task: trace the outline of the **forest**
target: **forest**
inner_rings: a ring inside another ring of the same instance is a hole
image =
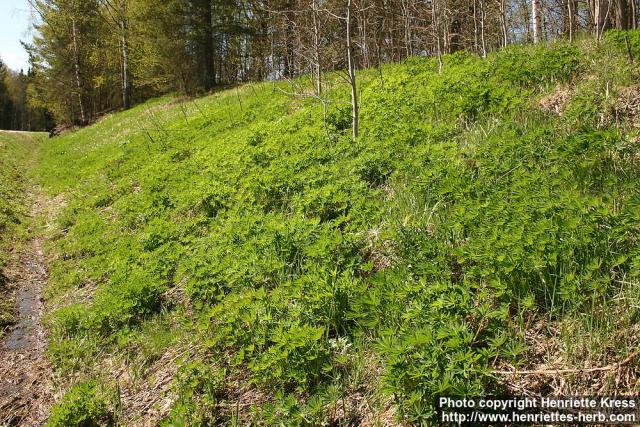
[[[44,110],[61,126],[86,125],[103,115],[167,93],[199,94],[243,82],[289,79],[304,75],[314,79],[317,97],[322,95],[322,73],[346,69],[348,80],[355,80],[354,70],[399,61],[416,55],[437,57],[463,50],[483,56],[509,44],[536,42],[561,38],[571,41],[586,32],[598,39],[610,28],[622,30],[637,28],[639,11],[635,0],[419,0],[240,0],[29,0],[36,13],[36,36],[24,44],[30,55],[29,79],[13,77],[9,80],[29,80],[17,97],[29,98],[28,107],[40,109],[33,125],[13,119],[10,128],[51,128],[52,122],[41,117]]]
[[[640,39],[638,3],[625,0],[273,0],[238,2],[231,0],[33,0],[35,37],[23,43],[32,65],[23,73],[3,68],[2,128],[45,132],[0,131],[0,379],[0,425],[64,427],[109,426],[426,426],[446,424],[440,399],[622,396],[634,403],[607,423],[635,425],[640,419],[640,102]]]
[[[35,106],[33,101],[29,99],[28,93],[28,89],[32,82],[33,74],[26,74],[22,71],[16,72],[5,66],[0,59],[0,129],[26,131],[35,131],[48,129],[53,127],[53,118],[44,107]]]

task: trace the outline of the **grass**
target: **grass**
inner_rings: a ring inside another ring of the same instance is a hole
[[[442,74],[435,60],[418,58],[360,73],[362,114],[360,140],[350,140],[348,92],[336,76],[327,76],[327,117],[314,99],[287,96],[287,83],[251,84],[194,100],[160,99],[102,119],[100,123],[40,145],[37,173],[47,192],[67,199],[48,251],[54,256],[48,298],[52,307],[50,357],[72,391],[55,412],[60,419],[82,419],[69,408],[125,424],[137,415],[128,403],[109,398],[116,383],[135,391],[169,368],[157,363],[166,353],[179,371],[169,393],[173,406],[158,411],[165,425],[207,425],[216,423],[309,425],[394,419],[404,424],[430,423],[436,396],[502,394],[513,385],[493,372],[499,368],[558,366],[580,368],[621,361],[637,352],[638,211],[638,131],[632,115],[616,113],[616,92],[639,76],[613,33],[602,46],[587,39],[578,45],[514,46],[482,59],[463,53],[445,56]],[[561,85],[574,90],[563,115],[541,111],[538,101]],[[593,391],[597,378],[567,379],[575,393]],[[97,401],[71,405],[82,387],[92,389]],[[136,379],[125,385],[110,367],[121,366]],[[617,392],[638,392],[630,382]],[[543,349],[530,340],[536,330]]]

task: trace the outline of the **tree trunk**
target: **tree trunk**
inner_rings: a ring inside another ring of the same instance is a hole
[[[623,30],[629,30],[629,6],[627,0],[615,0],[616,9],[615,10],[616,14],[615,19],[616,29]]]
[[[432,29],[434,39],[436,43],[437,55],[439,66],[439,72],[441,72],[443,64],[442,61],[442,49],[440,39],[438,17],[438,12],[436,9],[436,1],[434,0],[432,2]]]
[[[316,80],[316,92],[319,97],[322,95],[322,72],[321,68],[320,47],[320,31],[318,17],[318,12],[317,7],[316,0],[312,0],[313,30],[314,56]]]
[[[505,47],[508,45],[508,33],[506,19],[506,9],[505,0],[500,0],[499,4],[500,8],[500,20],[502,36],[502,46]]]
[[[482,47],[482,58],[486,58],[487,54],[486,35],[485,20],[486,22],[486,14],[484,0],[480,0],[481,15],[480,24],[481,45]]]
[[[72,39],[74,55],[74,65],[76,85],[80,115],[81,124],[83,125],[87,124],[86,114],[83,97],[83,88],[81,74],[81,69],[80,65],[78,39],[77,29],[75,17],[72,20]]]
[[[473,0],[473,11],[474,33],[474,50],[478,55],[479,53],[479,31],[478,27],[477,10],[477,0]]]
[[[595,0],[595,18],[596,36],[597,40],[600,40],[605,30],[608,29],[608,23],[610,16],[610,0]]]
[[[533,35],[534,43],[538,43],[541,41],[542,33],[542,24],[541,7],[540,0],[532,0],[532,11],[533,31]]]
[[[294,63],[294,47],[292,39],[295,30],[293,23],[295,19],[295,13],[294,15],[295,6],[293,0],[289,0],[286,5],[286,11],[284,15],[285,22],[284,29],[284,64],[283,77],[288,78],[295,76]]]
[[[409,6],[407,0],[401,0],[401,6],[403,22],[403,27],[405,54],[406,57],[410,57],[413,53],[411,26]]]
[[[463,23],[466,22],[464,8],[461,3],[454,3],[449,12],[449,17],[447,21],[449,23],[448,27],[449,35],[449,44],[451,53],[459,51],[465,48],[463,40]]]
[[[359,29],[360,51],[362,54],[362,62],[366,68],[371,68],[370,48],[369,44],[368,29],[368,16],[366,10],[359,10],[360,15],[358,29]]]
[[[566,9],[567,17],[566,21],[567,23],[567,30],[568,36],[570,43],[574,43],[573,42],[575,38],[575,34],[577,27],[577,4],[576,0],[567,0],[567,11]]]
[[[348,69],[349,81],[351,89],[352,119],[352,132],[354,141],[357,140],[359,133],[359,113],[358,98],[355,65],[353,55],[352,35],[351,34],[352,28],[353,0],[348,0],[347,6],[346,23],[346,39],[347,49]]]
[[[125,17],[121,17],[120,24],[122,40],[121,39],[122,47],[122,90],[123,108],[128,110],[131,106],[131,88],[130,81],[129,58],[129,53],[128,38],[126,21]]]
[[[204,67],[204,87],[205,91],[209,91],[216,85],[216,80],[214,58],[214,47],[212,21],[212,9],[210,0],[200,0],[200,7],[202,31],[202,59]]]

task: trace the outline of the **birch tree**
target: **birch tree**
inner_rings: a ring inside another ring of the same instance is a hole
[[[542,33],[542,13],[540,0],[532,0],[532,13],[533,33],[533,37],[534,43],[538,43],[541,41]]]
[[[357,88],[356,69],[352,39],[352,33],[354,9],[353,0],[347,0],[346,17],[346,45],[348,69],[348,77],[351,94],[352,118],[352,135],[355,142],[359,135],[359,102]]]

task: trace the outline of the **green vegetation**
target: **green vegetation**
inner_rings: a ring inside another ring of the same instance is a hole
[[[5,277],[3,273],[10,258],[9,246],[15,246],[19,237],[24,234],[25,230],[23,226],[26,214],[26,203],[25,196],[27,184],[25,177],[25,169],[33,154],[38,137],[37,134],[13,133],[0,131],[0,296],[0,337],[2,336],[6,328],[13,320],[13,304]]]
[[[48,421],[47,426],[53,427],[84,426],[88,427],[110,425],[110,415],[107,400],[103,395],[104,391],[99,389],[98,385],[94,381],[78,384],[71,388],[53,410]]]
[[[53,311],[50,357],[61,374],[90,383],[73,388],[55,410],[51,425],[81,425],[82,417],[103,417],[108,405],[112,420],[120,416],[117,407],[90,397],[99,383],[108,388],[115,382],[108,367],[122,366],[142,385],[171,363],[182,366],[173,384],[174,404],[164,413],[166,425],[260,424],[315,425],[395,418],[406,423],[426,423],[433,416],[435,396],[502,393],[509,385],[496,368],[540,366],[579,368],[620,362],[637,352],[640,198],[638,129],[635,114],[617,102],[639,74],[611,33],[600,47],[588,39],[578,45],[513,46],[482,59],[466,52],[445,56],[440,74],[437,60],[417,58],[361,73],[361,135],[357,142],[350,140],[348,91],[335,76],[327,80],[328,113],[311,97],[289,97],[287,83],[246,85],[197,100],[160,99],[103,119],[97,124],[41,145],[38,172],[47,191],[66,199],[50,249],[54,257],[48,297]],[[598,381],[566,376],[572,392],[613,391],[613,379],[600,376]],[[562,115],[541,109],[540,98],[557,98]],[[556,343],[539,351],[538,343]]]

